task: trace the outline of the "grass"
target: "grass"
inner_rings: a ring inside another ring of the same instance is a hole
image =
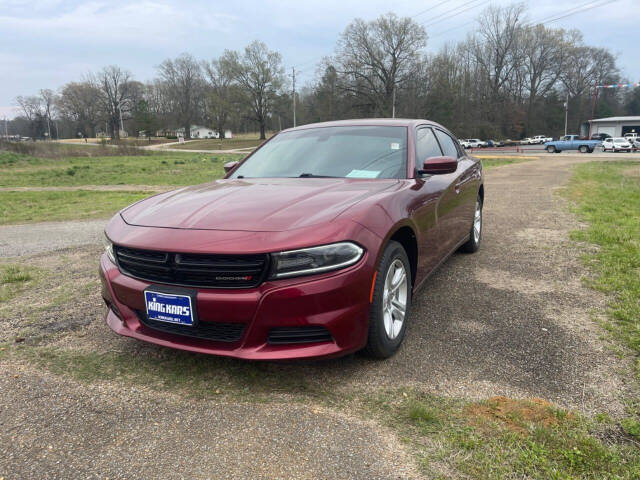
[[[535,159],[531,157],[504,157],[478,156],[481,158],[482,164],[484,168],[491,168],[500,166],[529,161]]]
[[[401,435],[418,456],[420,467],[429,477],[500,479],[509,478],[556,479],[631,479],[640,477],[640,452],[618,428],[602,415],[600,422],[560,409],[545,401],[537,399],[522,400],[497,397],[478,402],[469,402],[406,391],[400,392],[382,392],[368,400],[367,407],[372,414],[378,416]],[[604,442],[602,437],[615,438],[614,442]]]
[[[20,265],[9,264],[0,265],[0,303],[6,302],[34,283],[36,274],[34,269],[25,267]]]
[[[575,240],[594,244],[598,248],[582,257],[593,273],[587,280],[590,286],[609,295],[608,310],[610,321],[604,325],[615,339],[630,348],[636,359],[636,379],[640,378],[640,162],[619,161],[615,162],[595,162],[576,166],[574,174],[566,190],[567,197],[574,202],[574,209],[580,220],[588,223],[587,228],[571,233]],[[629,418],[623,419],[621,425],[627,433],[640,440],[640,400],[633,399],[628,401]]]
[[[205,398],[222,394],[229,396],[241,396],[251,401],[266,401],[270,394],[278,393],[288,395],[309,392],[309,387],[304,376],[285,375],[263,363],[246,363],[224,358],[199,355],[178,351],[156,350],[140,355],[109,352],[103,353],[61,349],[43,345],[19,345],[9,349],[8,354],[28,361],[55,374],[69,376],[81,382],[117,381],[143,385],[159,391],[167,390],[173,392],[180,390],[186,397]]]
[[[176,153],[156,153],[152,155],[137,156],[81,157],[67,157],[56,160],[36,157],[4,151],[0,151],[0,187],[111,185],[136,184],[141,185],[187,185],[201,183],[222,177],[224,163],[241,158],[237,155],[219,155]]]
[[[619,161],[621,162],[597,162],[578,165],[566,191],[568,196],[574,203],[576,212],[580,220],[588,223],[588,227],[572,233],[573,238],[579,241],[588,242],[598,246],[597,250],[583,257],[595,275],[588,280],[591,287],[610,295],[609,312],[613,321],[609,327],[614,334],[640,356],[640,162]]]
[[[0,224],[8,224],[41,221],[57,221],[75,219],[107,218],[122,208],[152,194],[148,192],[124,191],[104,191],[74,190],[72,191],[0,191]]]
[[[0,150],[46,158],[82,157],[86,156],[91,157],[100,156],[145,155],[149,153],[148,151],[136,148],[130,143],[122,143],[117,146],[97,145],[89,145],[82,143],[64,143],[43,141],[31,142],[8,142],[0,139]]]

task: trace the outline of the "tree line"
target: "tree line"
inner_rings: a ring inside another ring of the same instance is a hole
[[[316,66],[316,78],[295,93],[297,124],[360,117],[386,117],[427,118],[443,124],[460,137],[517,138],[538,134],[557,135],[564,131],[566,101],[569,131],[576,133],[592,113],[594,85],[622,82],[615,56],[607,49],[586,45],[579,30],[568,30],[527,22],[523,4],[489,7],[478,16],[476,28],[464,40],[447,44],[434,54],[425,52],[429,36],[424,26],[409,17],[402,18],[390,13],[369,22],[355,18],[338,38],[334,54],[322,59]],[[37,95],[15,98],[23,113],[12,122],[11,129],[36,138],[94,136],[100,132],[118,139],[122,129],[131,134],[169,132],[182,128],[189,139],[191,125],[203,125],[218,131],[259,131],[262,139],[268,130],[279,130],[293,125],[293,91],[280,54],[256,40],[241,51],[226,50],[217,58],[201,61],[186,53],[158,64],[154,79],[144,82],[136,81],[130,72],[114,64],[63,86],[56,92],[45,88]],[[640,89],[625,91],[615,89],[600,91],[594,112],[596,117],[640,113]]]

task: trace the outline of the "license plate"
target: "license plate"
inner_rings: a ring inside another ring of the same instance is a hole
[[[194,299],[194,295],[185,295],[149,290],[145,290],[144,292],[147,317],[151,320],[189,326],[193,326],[195,322],[195,313],[193,309]]]

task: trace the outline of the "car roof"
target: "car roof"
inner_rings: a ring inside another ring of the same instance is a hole
[[[407,119],[385,118],[365,118],[363,119],[353,119],[333,121],[323,122],[308,124],[283,130],[283,131],[301,130],[315,128],[349,126],[387,126],[410,127],[415,127],[419,125],[427,124],[440,127],[446,130],[449,130],[437,123],[432,121],[419,119]]]

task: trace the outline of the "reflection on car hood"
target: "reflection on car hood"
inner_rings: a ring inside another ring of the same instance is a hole
[[[399,181],[392,179],[377,179],[371,180],[335,178],[277,178],[273,179],[249,179],[221,180],[157,195],[141,201],[123,210],[121,214],[125,222],[131,225],[186,229],[253,231],[281,231],[308,226],[332,220],[347,209],[367,197],[390,187]]]

